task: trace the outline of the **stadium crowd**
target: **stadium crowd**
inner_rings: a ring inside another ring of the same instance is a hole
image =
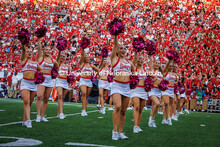
[[[79,71],[79,66],[80,52],[79,43],[82,36],[87,36],[91,38],[90,53],[91,61],[97,66],[100,62],[100,54],[102,46],[107,46],[110,50],[113,45],[113,38],[107,30],[106,24],[115,17],[121,18],[126,26],[126,31],[120,36],[126,41],[122,42],[127,48],[127,58],[132,59],[134,55],[132,52],[132,38],[138,35],[143,37],[147,40],[152,40],[156,42],[157,48],[156,56],[160,57],[162,63],[166,63],[166,58],[165,51],[171,48],[174,48],[179,51],[181,58],[179,65],[179,72],[183,78],[187,79],[188,83],[193,87],[193,91],[192,98],[196,98],[197,92],[200,88],[205,92],[206,96],[218,99],[220,97],[219,90],[220,78],[219,71],[220,73],[219,63],[220,55],[219,51],[220,45],[219,41],[220,37],[219,22],[220,15],[219,10],[213,5],[209,6],[205,3],[200,2],[190,3],[176,1],[158,2],[152,2],[146,1],[142,2],[126,1],[120,1],[115,4],[113,0],[103,3],[101,0],[85,4],[81,4],[75,0],[64,4],[46,0],[42,2],[30,2],[19,4],[15,2],[3,3],[0,4],[0,27],[1,31],[0,36],[0,71],[4,73],[1,86],[0,91],[4,91],[9,86],[9,97],[16,97],[19,90],[19,78],[15,78],[17,73],[21,72],[20,59],[21,54],[20,43],[16,37],[18,30],[22,27],[26,27],[33,33],[36,27],[43,24],[48,28],[46,38],[41,41],[43,45],[51,46],[52,52],[52,57],[56,57],[58,52],[54,47],[55,41],[58,36],[63,36],[67,38],[68,42],[68,61],[74,71]],[[34,49],[33,59],[36,60],[37,52],[37,44],[36,39],[32,34],[30,46]],[[145,66],[147,69],[149,60],[144,51],[142,53],[145,59]],[[78,83],[71,87],[75,89]]]

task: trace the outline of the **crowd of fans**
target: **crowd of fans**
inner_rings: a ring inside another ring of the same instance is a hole
[[[44,39],[42,39],[42,44],[51,46],[52,57],[56,57],[58,52],[54,46],[57,36],[64,36],[68,41],[68,51],[67,59],[72,67],[73,71],[79,71],[79,66],[80,52],[79,43],[82,36],[86,36],[90,38],[91,42],[89,49],[91,60],[97,66],[100,62],[100,52],[102,47],[105,46],[111,50],[113,43],[112,37],[107,29],[106,24],[115,17],[122,19],[126,27],[125,31],[121,36],[119,41],[127,47],[127,57],[131,60],[133,56],[132,39],[136,36],[141,36],[145,39],[155,41],[157,48],[156,56],[160,57],[162,64],[166,62],[165,54],[168,49],[173,48],[179,51],[181,58],[179,65],[179,73],[190,83],[196,93],[200,87],[204,91],[207,96],[212,96],[215,88],[219,91],[220,78],[219,71],[220,73],[219,63],[220,55],[219,51],[220,45],[219,41],[220,37],[219,22],[220,16],[219,9],[213,5],[209,6],[205,3],[197,1],[194,3],[189,3],[177,1],[157,2],[152,2],[146,1],[142,2],[132,1],[125,1],[121,0],[117,3],[114,1],[103,2],[102,0],[91,1],[86,4],[79,3],[78,1],[69,1],[64,4],[46,0],[42,2],[35,1],[19,4],[15,2],[3,3],[0,4],[0,27],[1,31],[0,36],[0,71],[4,73],[3,78],[11,80],[9,72],[16,73],[21,71],[20,60],[21,53],[20,44],[16,36],[19,29],[26,26],[33,35],[35,28],[41,25],[47,26],[48,30]],[[34,51],[33,59],[36,59],[37,51],[37,46],[36,39],[32,34],[30,44]],[[142,53],[145,58],[145,66],[148,67],[149,60],[144,51]],[[13,87],[13,82],[8,81],[8,85]]]

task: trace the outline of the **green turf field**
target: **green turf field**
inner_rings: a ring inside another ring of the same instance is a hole
[[[220,114],[200,113],[192,113],[188,115],[181,115],[178,122],[173,122],[173,126],[163,125],[161,123],[162,119],[162,115],[156,114],[156,120],[157,128],[150,128],[147,126],[150,110],[144,110],[141,127],[144,132],[137,134],[133,134],[132,110],[128,110],[126,116],[127,116],[124,131],[129,138],[128,140],[111,141],[112,127],[112,111],[106,111],[106,115],[99,114],[95,105],[88,105],[88,117],[82,117],[79,115],[81,111],[81,104],[69,103],[64,103],[64,115],[71,114],[63,120],[60,120],[56,118],[50,118],[48,123],[39,122],[41,123],[32,122],[33,129],[29,129],[21,126],[21,123],[2,126],[4,124],[22,121],[23,107],[22,100],[8,99],[0,98],[0,144],[15,141],[17,139],[9,138],[1,138],[1,136],[16,137],[30,139],[34,139],[42,142],[41,146],[65,146],[66,143],[80,143],[100,145],[111,146],[138,146],[136,147],[155,146],[197,146],[199,147],[204,146],[220,146],[220,142],[218,140],[220,137]],[[55,117],[57,114],[57,102],[49,102],[47,113],[47,117]],[[34,102],[31,111],[31,119],[36,119],[36,106]],[[97,118],[102,117],[104,118]]]

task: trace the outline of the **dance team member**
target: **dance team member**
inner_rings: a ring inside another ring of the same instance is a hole
[[[188,109],[186,108],[188,108],[187,97],[186,98],[187,85],[185,81],[185,79],[183,76],[181,81],[183,84],[183,86],[180,90],[181,94],[180,92],[180,108],[178,110],[178,115],[180,115],[182,108],[185,102],[185,112],[188,113],[189,113]],[[185,91],[182,93],[181,90]]]
[[[95,70],[97,72],[99,72],[99,69],[95,66],[91,64],[90,65],[90,60],[89,55],[85,53],[84,48],[82,48],[81,57],[79,63],[81,74],[79,85],[79,86],[81,90],[82,110],[81,116],[86,116],[88,115],[86,111],[88,102],[88,98],[92,87],[93,87],[91,79],[91,77],[94,71],[93,70]]]
[[[174,96],[174,84],[176,81],[176,77],[174,73],[172,72],[173,68],[173,61],[169,66],[170,60],[168,60],[168,64],[167,64],[169,68],[168,69],[165,73],[163,77],[165,77],[163,78],[169,82],[169,86],[167,90],[163,91],[161,91],[163,100],[165,105],[165,109],[163,115],[163,119],[162,124],[165,124],[172,125],[172,121],[171,116],[173,112],[173,108],[172,108]],[[167,121],[166,119],[167,117]]]
[[[130,98],[130,83],[129,85],[130,79],[130,73],[134,71],[134,67],[131,62],[128,61],[125,57],[126,53],[126,49],[125,46],[121,45],[118,44],[118,37],[116,34],[114,37],[114,44],[112,52],[111,57],[112,68],[115,76],[111,88],[111,95],[113,95],[113,97],[114,111],[112,116],[113,122],[112,140],[124,139],[128,139],[128,137],[124,135],[123,131],[125,122],[126,114],[126,112]]]
[[[136,74],[139,78],[139,82],[136,88],[131,90],[131,97],[129,97],[133,100],[134,108],[133,114],[134,122],[133,133],[137,133],[142,132],[144,131],[140,128],[140,125],[142,117],[142,112],[145,105],[146,100],[148,100],[148,96],[147,92],[146,92],[144,87],[145,83],[146,73],[145,69],[143,68],[143,64],[144,60],[142,56],[141,55],[137,56],[137,52],[135,52],[134,59],[133,58],[133,63],[135,70],[135,76]]]
[[[59,51],[57,59],[58,65],[59,63],[59,67],[58,78],[56,80],[56,88],[58,96],[58,115],[59,119],[64,119],[65,117],[63,113],[63,100],[64,100],[69,88],[69,85],[67,81],[67,77],[68,75],[71,71],[70,72],[70,67],[66,62],[66,57],[67,55],[65,51]]]
[[[43,53],[42,55],[42,50],[40,38],[39,37],[37,41],[38,45],[38,48],[37,59],[40,66],[45,77],[45,82],[37,86],[37,99],[36,103],[37,111],[37,115],[36,122],[40,122],[40,121],[44,122],[48,122],[48,121],[45,117],[46,109],[47,111],[48,100],[50,96],[52,89],[54,86],[54,81],[52,78],[51,73],[52,75],[52,70],[54,66],[58,69],[59,69],[59,66],[56,60],[51,57],[51,48],[47,46],[43,48]],[[41,102],[43,99],[43,104],[41,108]],[[58,56],[57,58],[59,58]]]
[[[34,81],[35,79],[35,73],[36,71],[40,71],[41,69],[38,63],[37,62],[32,60],[33,55],[33,51],[32,48],[28,47],[26,50],[26,47],[22,44],[21,64],[22,68],[23,76],[23,78],[21,82],[21,86],[20,91],[21,89],[21,95],[23,100],[24,108],[23,121],[22,126],[26,126],[28,128],[32,128],[32,124],[30,118],[31,105],[33,101],[35,96],[36,96],[37,86]]]
[[[171,118],[176,121],[178,121],[178,116],[176,112],[177,108],[177,103],[180,98],[179,95],[180,97],[179,93],[179,89],[178,91],[175,95],[174,93],[174,99],[172,107],[173,111],[173,114],[170,115],[172,115]],[[175,83],[177,86],[180,79],[179,75],[177,74],[177,70],[178,66],[175,62],[173,65],[173,72],[176,77],[176,81]]]
[[[104,101],[106,94],[110,89],[110,82],[109,84],[107,77],[108,79],[108,73],[109,75],[110,71],[108,64],[107,59],[102,58],[100,66],[99,77],[100,77],[98,85],[99,89],[99,97],[101,106],[100,111],[100,113],[105,114]]]

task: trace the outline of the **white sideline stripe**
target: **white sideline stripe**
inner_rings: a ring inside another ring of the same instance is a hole
[[[100,145],[92,144],[78,143],[69,142],[64,145],[67,145],[80,146],[86,146],[99,147],[115,147],[113,146]]]
[[[15,124],[19,124],[23,122],[24,121],[20,121],[18,122],[14,122],[2,124],[0,124],[0,128],[2,126],[6,126]],[[72,114],[67,114],[64,116],[72,116],[79,115],[82,113],[76,113]],[[88,113],[91,113],[99,111],[100,110],[95,110],[91,111],[86,112]],[[51,117],[45,117],[48,119],[58,118],[56,117],[58,116],[55,116]],[[30,121],[34,121],[37,119],[34,119]]]
[[[4,110],[0,110],[0,112],[6,111]]]

